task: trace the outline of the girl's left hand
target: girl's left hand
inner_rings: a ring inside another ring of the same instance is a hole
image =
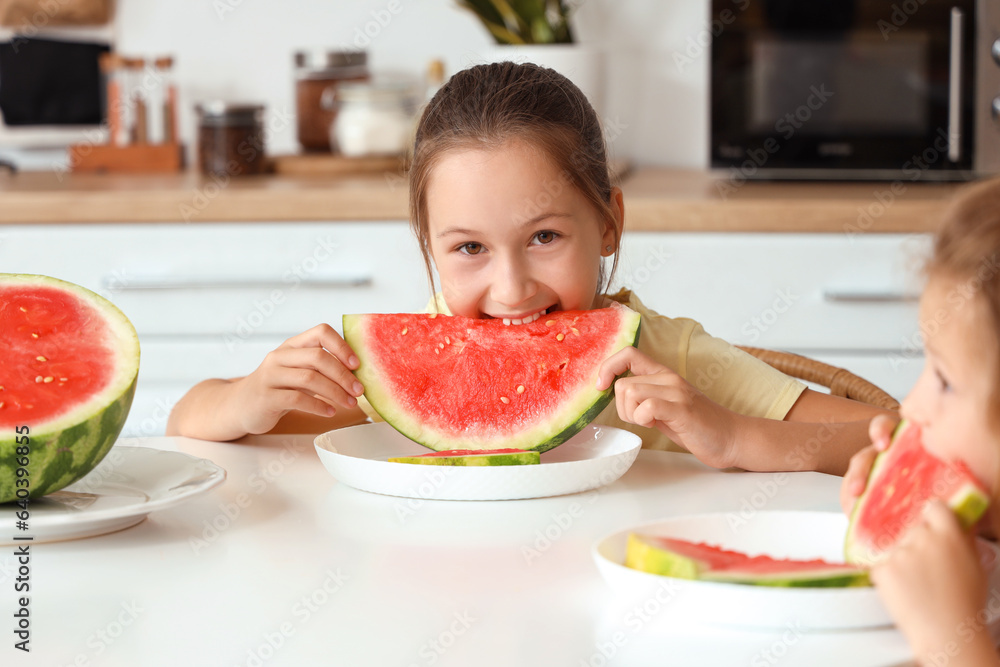
[[[630,369],[632,375],[615,380],[615,397],[618,414],[623,421],[658,429],[705,463],[714,467],[723,468],[733,466],[736,423],[739,416],[712,401],[671,369],[654,361],[633,347],[628,347],[606,359],[599,371],[597,389],[602,390],[610,386],[615,377]]]
[[[872,569],[871,577],[885,606],[923,665],[932,654],[946,653],[946,647],[950,642],[968,654],[977,654],[985,642],[992,646],[988,632],[977,620],[977,613],[985,606],[988,583],[972,536],[964,532],[952,511],[936,499],[928,504],[922,517],[909,528],[883,561]]]

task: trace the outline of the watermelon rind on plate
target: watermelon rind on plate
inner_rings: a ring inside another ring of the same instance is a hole
[[[918,520],[926,505],[933,498],[941,500],[952,510],[963,527],[969,529],[982,517],[990,502],[988,491],[963,462],[941,460],[923,448],[919,426],[905,420],[896,425],[889,448],[878,454],[871,468],[865,490],[855,503],[845,538],[845,558],[849,562],[868,566],[879,562],[914,521]]]
[[[759,586],[803,588],[835,588],[869,586],[868,573],[863,567],[842,563],[831,563],[818,559],[807,560],[779,559],[764,555],[754,556],[712,545],[673,538],[643,535],[629,533],[627,542],[625,566],[653,574],[682,579]]]
[[[533,465],[541,463],[539,452],[510,449],[498,449],[496,450],[448,450],[412,456],[392,457],[388,458],[388,462],[427,465],[456,466],[494,466]]]
[[[386,314],[344,315],[343,322],[344,337],[361,361],[355,374],[365,387],[365,397],[375,412],[401,434],[433,450],[508,448],[544,452],[568,440],[597,417],[613,398],[613,385],[602,392],[596,389],[598,368],[609,356],[638,342],[641,315],[624,306],[615,303],[611,307],[585,311],[556,311],[524,325],[505,324],[500,320],[429,314]]]
[[[135,392],[139,366],[139,339],[129,319],[111,302],[82,286],[47,276],[20,274],[0,274],[0,359],[3,369],[0,379],[0,503],[21,500],[27,487],[29,498],[36,498],[56,491],[80,479],[100,463],[115,442],[127,418]],[[28,456],[19,455],[28,446]]]

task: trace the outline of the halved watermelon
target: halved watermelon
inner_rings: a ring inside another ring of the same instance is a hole
[[[112,303],[83,287],[45,276],[0,274],[0,503],[22,498],[26,487],[32,498],[56,491],[83,477],[101,461],[117,438],[131,406],[139,365],[139,340],[131,323]],[[27,476],[17,474],[27,461]],[[30,449],[25,457],[17,450],[26,446]]]
[[[505,324],[500,320],[426,314],[394,314],[344,315],[344,336],[361,361],[356,375],[365,387],[365,396],[374,410],[400,433],[433,450],[510,448],[543,452],[566,441],[596,417],[612,398],[612,389],[596,390],[597,370],[610,355],[638,341],[640,315],[617,303],[612,307],[587,311],[564,311],[546,315],[529,324]]]
[[[531,465],[540,463],[540,456],[538,452],[513,449],[496,449],[494,450],[448,450],[405,457],[392,457],[387,460],[390,462],[431,465],[468,466],[494,466],[517,465]]]
[[[903,420],[895,429],[890,447],[875,458],[865,490],[855,503],[845,541],[845,555],[848,562],[869,565],[878,561],[896,542],[908,526],[918,519],[930,498],[940,499],[955,512],[961,524],[967,528],[976,523],[988,507],[989,497],[987,490],[962,461],[944,461],[927,452],[922,445],[920,428]]]
[[[849,587],[869,585],[867,570],[855,565],[829,562],[819,559],[806,560],[778,559],[765,555],[751,556],[747,554],[707,544],[666,537],[646,536],[630,533],[628,537],[625,565],[634,569],[675,578],[764,586],[787,587]]]

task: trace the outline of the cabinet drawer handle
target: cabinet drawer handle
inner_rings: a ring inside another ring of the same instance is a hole
[[[152,291],[223,288],[255,288],[253,289],[300,286],[331,288],[347,288],[368,287],[374,284],[373,275],[360,273],[329,276],[305,276],[290,282],[280,277],[264,277],[242,276],[193,277],[152,275],[126,275],[104,275],[101,281],[103,288],[109,291]]]
[[[844,290],[828,289],[823,289],[823,301],[837,303],[907,303],[919,301],[919,294],[905,292],[885,291]]]

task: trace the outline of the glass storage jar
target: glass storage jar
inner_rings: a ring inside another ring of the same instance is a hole
[[[339,112],[330,129],[332,142],[338,146],[341,153],[349,157],[388,156],[405,154],[414,132],[415,93],[413,84],[407,81],[387,80],[364,83],[343,83],[339,89]]]
[[[369,80],[366,51],[340,51],[299,51],[294,54],[296,87],[297,139],[303,150],[309,152],[324,152],[336,149],[331,146],[329,129],[336,115],[337,90],[342,82]]]
[[[223,102],[209,102],[197,105],[198,123],[198,149],[200,170],[205,175],[228,176],[250,175],[263,173],[266,165],[263,120],[264,105],[234,104]]]

